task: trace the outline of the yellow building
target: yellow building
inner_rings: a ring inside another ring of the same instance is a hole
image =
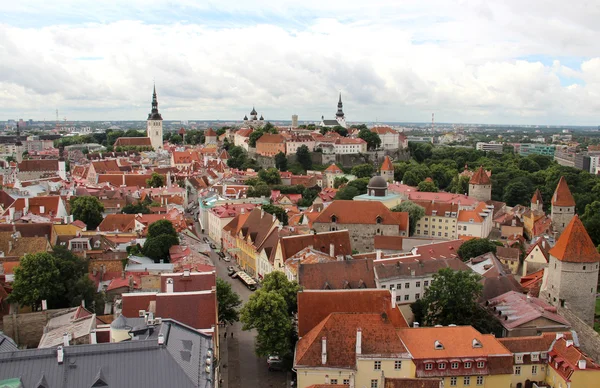
[[[524,260],[523,267],[523,271],[522,275],[526,276],[541,269],[548,267],[549,258],[548,253],[550,246],[548,242],[544,237],[540,237],[535,244],[530,247],[528,251]]]
[[[414,377],[415,370],[409,354],[396,333],[396,329],[390,320],[377,313],[331,313],[298,341],[295,354],[294,366],[297,372],[298,388],[304,388],[319,384],[341,384],[360,387],[384,388],[384,378],[398,377]]]
[[[415,199],[414,203],[424,208],[425,212],[424,216],[417,221],[414,237],[434,238],[449,239],[453,240],[457,238],[457,222],[459,210],[459,205],[454,203],[417,200],[416,200]]]
[[[248,217],[241,228],[236,238],[237,252],[237,260],[240,267],[250,275],[255,277],[258,273],[258,265],[257,260],[260,248],[265,241],[274,229],[279,226],[279,222],[276,217],[268,213],[266,213],[261,209],[255,208],[249,213]]]
[[[409,328],[399,330],[399,335],[407,349],[410,353],[415,367],[415,378],[442,378],[444,387],[464,387],[509,388],[513,371],[512,366],[512,353],[505,347],[492,335],[483,335],[471,326],[448,326],[446,327]]]
[[[598,387],[600,380],[600,366],[578,349],[572,341],[563,336],[554,343],[549,353],[547,370],[545,382],[553,388],[577,388]]]

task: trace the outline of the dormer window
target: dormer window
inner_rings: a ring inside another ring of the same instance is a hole
[[[473,339],[472,342],[472,347],[475,348],[482,348],[482,345],[480,341],[476,339]]]
[[[531,360],[534,361],[538,361],[539,359],[539,355],[541,354],[537,353],[531,353]]]
[[[472,363],[467,361],[468,362],[464,362],[464,368],[466,369],[470,369],[472,367]]]
[[[437,350],[443,350],[444,348],[443,344],[439,341],[437,339],[434,343],[434,348]]]
[[[438,364],[438,369],[442,370],[446,369],[446,364],[445,362],[441,362],[439,363]]]
[[[477,364],[477,368],[479,368],[480,369],[485,367],[485,362],[483,361],[478,361]]]
[[[523,363],[523,355],[515,355],[515,359],[516,363]]]
[[[425,370],[432,370],[433,368],[433,364],[431,363],[426,363],[425,366]]]
[[[377,215],[376,222],[377,224],[381,224],[383,220],[382,221],[382,217],[378,216]]]
[[[337,216],[333,215],[331,217],[331,222],[336,223],[337,221]]]

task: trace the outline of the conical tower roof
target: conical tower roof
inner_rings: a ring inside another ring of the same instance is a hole
[[[548,252],[553,256],[562,261],[580,263],[587,263],[600,262],[600,255],[597,250],[590,237],[578,216],[576,214],[564,230],[555,246]]]
[[[480,185],[487,185],[491,184],[491,181],[489,177],[481,165],[478,170],[474,173],[470,180],[469,184]]]
[[[541,192],[537,188],[531,200],[531,202],[532,204],[543,203]]]
[[[552,206],[572,207],[576,205],[573,197],[563,175],[560,179],[552,198]]]
[[[394,169],[390,158],[386,155],[383,162],[381,167],[381,171],[393,171]]]

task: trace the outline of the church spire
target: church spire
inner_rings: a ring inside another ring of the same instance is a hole
[[[148,116],[148,120],[162,120],[162,117],[158,111],[158,106],[156,88],[154,83],[152,102],[152,108],[151,112]]]
[[[343,108],[343,106],[341,96],[341,91],[339,95],[339,100],[337,106],[338,109],[337,110],[336,117],[344,117]]]

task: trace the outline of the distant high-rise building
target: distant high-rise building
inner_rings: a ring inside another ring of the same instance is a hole
[[[292,128],[297,128],[298,126],[298,115],[294,114],[293,116],[292,114]]]
[[[162,148],[163,144],[163,120],[161,115],[158,111],[158,106],[156,90],[155,85],[154,88],[152,102],[152,108],[151,112],[148,116],[147,123],[147,136],[150,138],[153,149],[157,151]]]

